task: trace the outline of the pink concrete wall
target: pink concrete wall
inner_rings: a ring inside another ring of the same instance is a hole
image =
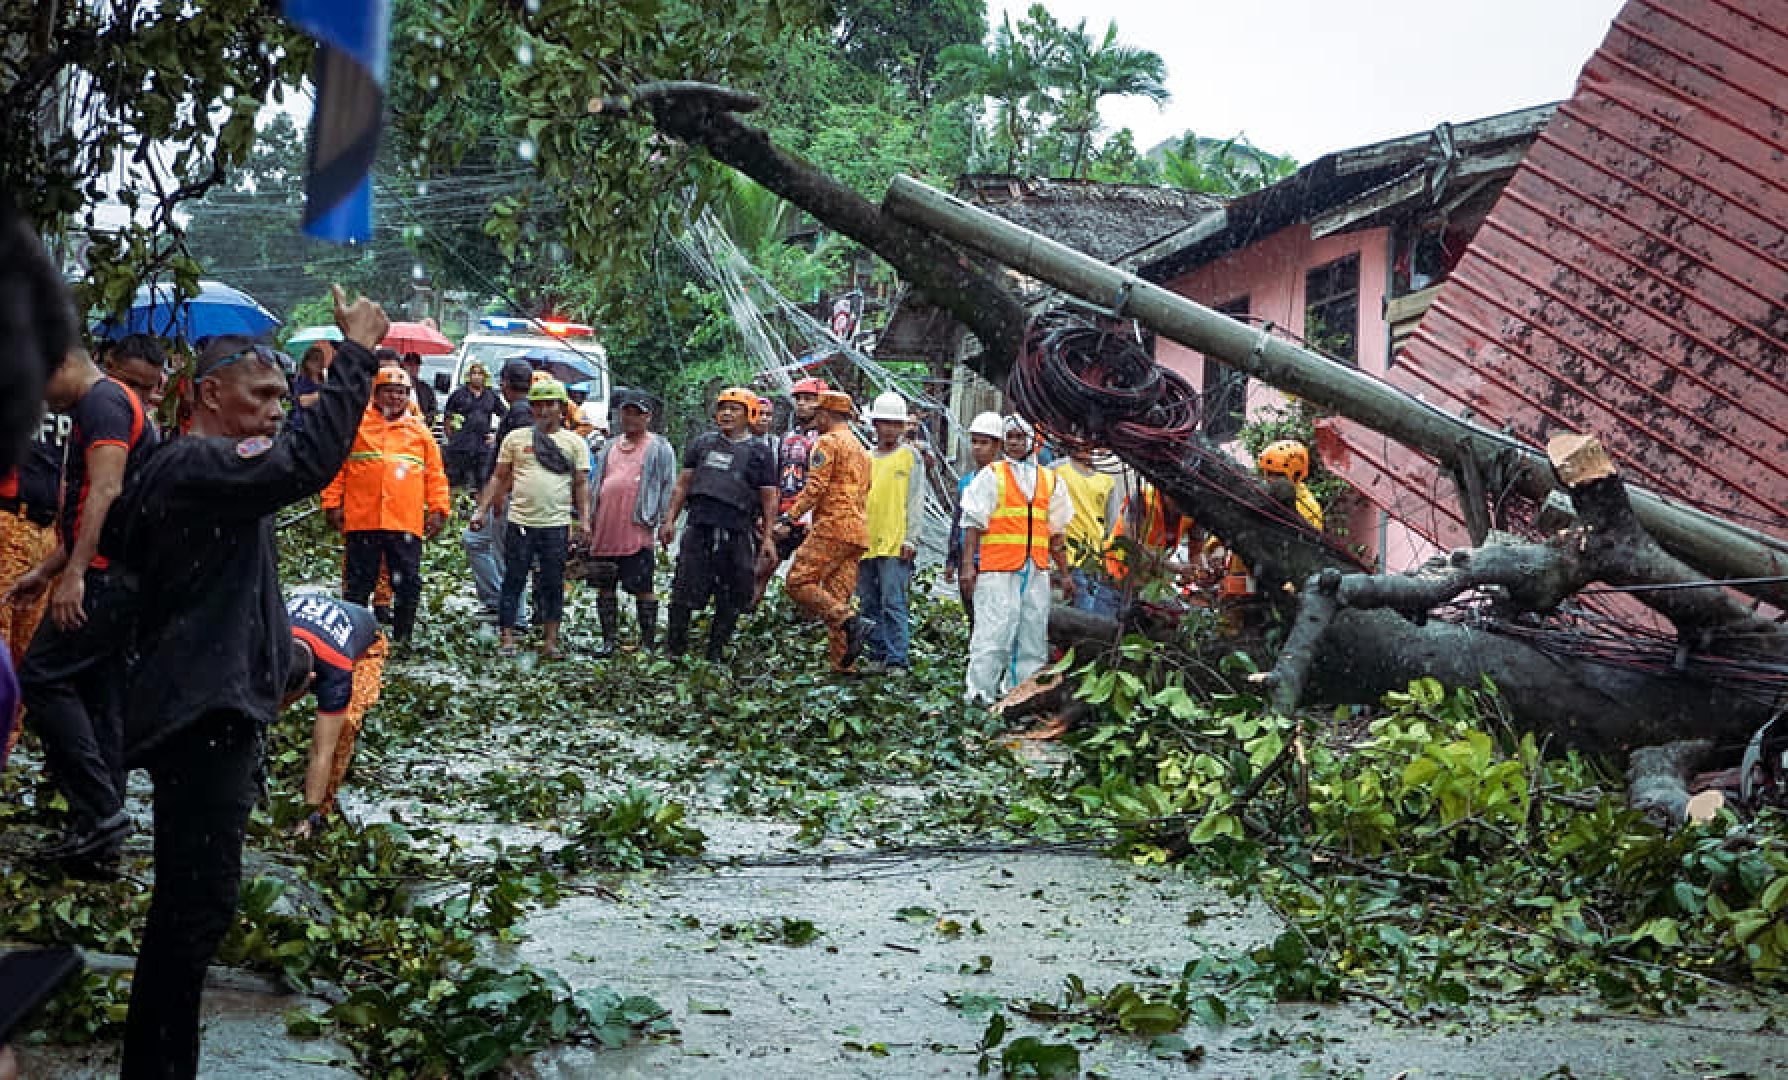
[[[1380,228],[1312,239],[1307,225],[1293,225],[1253,245],[1166,283],[1169,289],[1213,308],[1247,296],[1250,315],[1301,336],[1304,327],[1305,277],[1309,270],[1356,252],[1360,260],[1360,288],[1356,355],[1364,371],[1383,376],[1388,367],[1389,328],[1383,317],[1385,291],[1388,285],[1391,238],[1388,229]],[[1431,555],[1435,548],[1364,501],[1343,525],[1347,541],[1379,559],[1391,570],[1408,569]],[[1177,343],[1158,338],[1155,354],[1157,361],[1185,376],[1195,388],[1203,386],[1204,355]],[[1286,401],[1282,393],[1256,380],[1249,385],[1248,408],[1250,416]],[[1230,444],[1237,457],[1246,462],[1246,456],[1238,444]]]

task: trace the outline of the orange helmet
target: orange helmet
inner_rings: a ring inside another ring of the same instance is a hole
[[[824,380],[814,377],[808,377],[795,382],[791,388],[790,395],[809,394],[819,395],[827,392],[830,388]]]
[[[1300,442],[1293,440],[1280,440],[1265,447],[1259,455],[1256,464],[1258,471],[1264,474],[1280,476],[1297,483],[1303,482],[1309,475],[1310,461],[1308,449]]]
[[[407,390],[412,386],[408,374],[400,368],[394,367],[382,367],[376,371],[373,383],[375,390],[380,387],[392,385],[400,386]]]
[[[855,415],[854,403],[848,394],[840,391],[829,390],[819,395],[818,409],[831,412],[841,417],[848,419]]]
[[[715,403],[715,410],[718,411],[720,405],[730,402],[741,406],[744,410],[748,421],[756,415],[758,407],[756,394],[745,388],[734,386],[722,390]]]

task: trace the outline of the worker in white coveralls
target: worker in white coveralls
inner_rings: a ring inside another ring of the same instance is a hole
[[[1038,441],[1032,427],[1022,418],[1011,414],[1003,422],[1005,456],[978,472],[961,496],[963,543],[960,575],[964,596],[972,596],[975,615],[966,680],[966,700],[971,704],[991,704],[1047,663],[1047,636],[1051,602],[1050,564],[1054,562],[1065,596],[1071,598],[1075,587],[1067,563],[1065,532],[1075,513],[1070,495],[1055,473],[1038,465],[1035,456]]]

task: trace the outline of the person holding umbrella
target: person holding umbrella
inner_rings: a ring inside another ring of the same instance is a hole
[[[421,353],[410,351],[402,354],[401,367],[409,379],[414,400],[420,409],[425,423],[432,431],[438,414],[438,402],[435,389],[421,378]]]

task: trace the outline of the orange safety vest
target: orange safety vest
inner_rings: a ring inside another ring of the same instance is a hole
[[[1170,538],[1166,512],[1159,492],[1151,487],[1141,489],[1142,503],[1141,544],[1155,551],[1166,551],[1177,542],[1180,529],[1184,527],[1183,519]],[[1122,582],[1127,575],[1126,552],[1115,542],[1129,534],[1131,512],[1130,495],[1126,497],[1111,535],[1112,543],[1107,546],[1104,561],[1106,571],[1113,581]]]
[[[1049,514],[1055,478],[1051,470],[1038,467],[1035,490],[1027,502],[1009,461],[1001,460],[993,465],[999,490],[999,500],[981,537],[979,569],[983,571],[1012,572],[1023,568],[1028,558],[1040,569],[1047,569],[1049,562]]]
[[[1254,595],[1257,590],[1257,584],[1249,566],[1238,556],[1232,553],[1227,559],[1226,570],[1220,589],[1221,596],[1242,597]],[[1320,530],[1324,527],[1324,517],[1321,505],[1303,482],[1295,482],[1296,494],[1295,510],[1314,528]]]
[[[423,421],[407,413],[390,422],[374,407],[367,408],[345,464],[321,495],[324,509],[340,508],[344,511],[344,529],[348,532],[386,530],[423,535],[426,511],[450,511],[448,488],[438,447]]]

